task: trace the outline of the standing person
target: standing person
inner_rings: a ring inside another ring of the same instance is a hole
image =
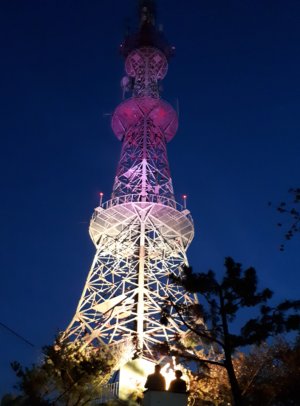
[[[159,365],[155,365],[155,372],[152,374],[148,375],[146,382],[144,386],[148,391],[165,391],[166,389],[166,383],[165,379],[161,373],[160,374],[161,366]]]
[[[179,393],[187,393],[187,388],[186,383],[182,378],[181,380],[182,373],[180,370],[176,370],[175,373],[176,379],[172,380],[170,384],[169,390],[170,392]]]

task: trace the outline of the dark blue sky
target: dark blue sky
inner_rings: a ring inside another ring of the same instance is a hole
[[[135,0],[29,0],[1,0],[0,5],[0,41],[1,45],[0,86],[1,181],[0,220],[1,255],[0,320],[36,344],[37,349],[32,349],[0,327],[0,394],[8,390],[13,379],[8,362],[17,359],[23,362],[36,362],[41,345],[51,343],[55,334],[66,327],[75,311],[95,251],[88,234],[88,224],[100,190],[109,199],[121,146],[111,131],[109,115],[121,100],[120,80],[123,74],[123,62],[118,53],[118,47],[123,35],[126,17],[134,17]],[[281,231],[275,227],[279,216],[267,206],[268,201],[278,202],[286,197],[288,188],[300,185],[299,157],[300,153],[300,2],[296,0],[209,0],[160,0],[158,21],[163,22],[166,35],[176,47],[176,56],[170,63],[168,76],[164,82],[164,97],[174,105],[179,100],[180,124],[178,133],[169,146],[169,157],[177,199],[184,193],[188,194],[188,205],[194,217],[196,237],[189,251],[190,262],[197,271],[212,268],[221,275],[225,255],[230,255],[247,266],[253,265],[257,269],[262,287],[268,286],[275,291],[278,300],[299,297],[300,275],[299,237],[290,242],[283,253],[277,249],[282,241]]]

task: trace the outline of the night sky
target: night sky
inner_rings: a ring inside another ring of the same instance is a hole
[[[1,254],[0,321],[16,331],[34,344],[34,349],[0,326],[0,394],[9,390],[14,379],[8,363],[14,359],[28,364],[40,359],[40,346],[51,343],[55,334],[66,327],[74,314],[95,250],[88,234],[88,224],[101,190],[109,200],[121,147],[110,127],[110,115],[121,100],[120,80],[123,75],[123,61],[117,51],[125,30],[127,16],[134,23],[136,0],[0,0],[0,40],[1,44],[0,87],[1,180],[0,219]],[[300,0],[160,0],[158,6],[158,23],[163,22],[167,39],[176,46],[176,55],[170,62],[162,96],[179,109],[179,131],[169,146],[169,158],[177,200],[186,192],[195,224],[195,238],[188,252],[190,262],[195,270],[204,271],[212,268],[221,276],[225,256],[230,256],[247,266],[253,265],[257,270],[261,286],[273,289],[278,300],[299,298],[300,270],[299,237],[288,243],[284,252],[279,251],[284,231],[277,228],[276,223],[283,220],[267,203],[287,199],[289,187],[300,186],[299,156],[300,152]]]

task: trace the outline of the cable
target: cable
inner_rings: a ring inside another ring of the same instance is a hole
[[[4,323],[0,322],[0,325],[10,332],[11,333],[23,341],[27,344],[34,348],[36,348],[36,345],[35,345],[29,341],[21,335],[6,325]]]

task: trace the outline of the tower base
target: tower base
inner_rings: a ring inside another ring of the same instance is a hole
[[[127,363],[120,369],[119,382],[119,398],[123,400],[127,400],[133,397],[141,397],[143,393],[146,380],[149,374],[153,373],[155,363],[151,361],[142,358],[138,358]]]

